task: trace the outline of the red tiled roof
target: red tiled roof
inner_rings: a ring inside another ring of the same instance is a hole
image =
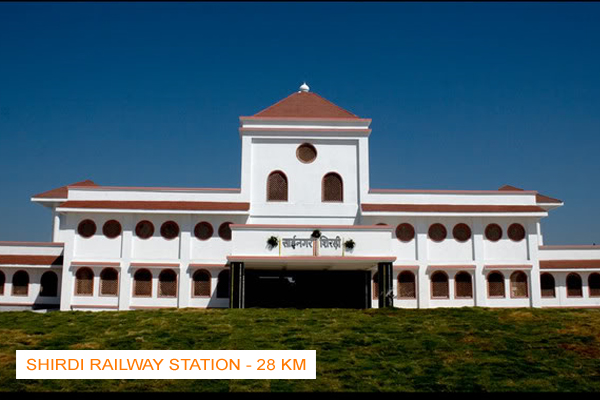
[[[581,269],[596,268],[600,268],[600,260],[548,260],[544,261],[540,261],[540,269]]]
[[[398,212],[547,212],[542,208],[537,206],[517,205],[464,205],[442,204],[362,204],[361,206],[363,211]]]
[[[292,117],[301,118],[353,118],[360,119],[356,115],[334,104],[315,93],[309,92],[295,92],[277,103],[255,114],[254,117],[275,117],[288,118]]]
[[[538,193],[537,195],[536,193],[536,202],[539,203],[562,203],[562,201],[548,196],[543,195]],[[524,191],[523,189],[519,188],[509,185],[504,185],[497,190],[502,191]]]
[[[35,198],[49,198],[66,199],[68,194],[68,186],[99,186],[91,180],[87,180],[79,182],[75,183],[47,191],[33,196]]]
[[[131,209],[154,210],[185,210],[189,211],[204,210],[246,211],[250,209],[250,204],[246,202],[200,202],[178,201],[68,201],[59,205],[60,208],[75,208],[98,209]]]
[[[63,256],[32,255],[0,255],[0,264],[30,265],[63,265]]]

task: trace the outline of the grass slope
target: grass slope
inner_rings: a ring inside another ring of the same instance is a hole
[[[600,310],[498,309],[463,308],[458,309],[406,310],[399,309],[379,310],[310,309],[178,310],[111,312],[56,312],[45,314],[26,312],[0,312],[0,391],[337,391],[600,391]],[[317,380],[15,380],[15,353],[16,349],[317,349]]]

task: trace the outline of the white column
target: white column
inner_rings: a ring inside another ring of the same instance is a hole
[[[428,264],[427,261],[427,233],[428,225],[426,220],[417,220],[415,228],[416,232],[417,263],[419,267],[417,283],[418,293],[418,308],[429,308],[430,300],[430,280],[427,271]]]
[[[125,214],[123,220],[123,229],[121,237],[121,255],[119,277],[119,293],[118,310],[129,310],[130,306],[132,290],[132,276],[129,269],[133,247],[133,231],[134,227],[133,222],[133,215],[129,214]]]
[[[527,230],[526,240],[527,240],[529,260],[532,266],[530,273],[529,285],[530,301],[531,306],[537,308],[541,307],[541,291],[540,276],[539,259],[538,255],[539,251],[539,245],[538,240],[540,232],[538,230],[539,222],[531,219],[527,224],[526,228]]]
[[[189,307],[191,295],[191,280],[189,268],[191,250],[192,232],[194,228],[191,215],[186,215],[181,217],[180,244],[179,256],[180,262],[178,301],[178,307],[180,308]]]
[[[63,257],[64,261],[63,262],[61,290],[60,309],[62,311],[70,311],[73,298],[74,286],[74,277],[75,271],[71,271],[71,264],[75,250],[75,231],[73,218],[73,214],[64,214],[66,228],[63,232],[64,246]]]
[[[539,220],[536,224],[538,235],[538,242],[539,246],[543,246],[543,235],[541,229],[541,224]]]
[[[476,268],[474,274],[474,289],[475,293],[474,300],[475,300],[474,305],[482,307],[487,306],[487,288],[484,267],[484,261],[485,257],[484,250],[484,232],[485,226],[482,218],[473,218],[473,250],[474,260]]]
[[[60,224],[60,215],[57,211],[56,213],[56,208],[55,206],[52,210],[53,225],[52,226],[52,242],[60,242],[59,238]]]

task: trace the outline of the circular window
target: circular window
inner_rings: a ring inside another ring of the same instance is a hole
[[[103,226],[103,234],[108,238],[112,239],[118,237],[121,233],[122,229],[120,224],[118,221],[114,220],[108,220]]]
[[[413,226],[410,224],[406,223],[402,223],[397,226],[396,231],[396,235],[399,240],[403,242],[408,242],[414,239],[415,235],[415,231]]]
[[[502,229],[499,225],[495,224],[490,224],[486,227],[485,231],[485,235],[487,239],[494,242],[500,240],[502,236]]]
[[[208,240],[213,234],[213,228],[211,224],[207,222],[201,222],[196,225],[194,230],[194,234],[198,239],[203,240]]]
[[[144,221],[140,221],[136,226],[136,227],[135,231],[137,236],[142,239],[147,239],[151,237],[154,233],[154,228],[153,224],[149,221],[145,220]]]
[[[520,241],[524,239],[525,237],[525,231],[524,227],[520,224],[516,223],[510,225],[507,231],[509,238],[514,241]]]
[[[296,153],[298,160],[304,163],[312,163],[316,159],[317,153],[316,149],[313,145],[308,143],[304,143],[298,147]]]
[[[177,223],[173,221],[168,221],[164,223],[163,223],[160,230],[161,236],[166,239],[170,240],[175,238],[178,237],[179,233],[179,227]]]
[[[464,242],[468,241],[471,237],[472,232],[469,226],[463,223],[458,223],[453,229],[453,235],[456,240],[460,242]]]
[[[77,230],[80,236],[85,237],[83,238],[88,238],[92,236],[96,233],[96,225],[93,220],[87,219],[80,222]]]
[[[221,224],[218,231],[219,235],[223,240],[230,241],[232,237],[231,227],[230,229],[231,222],[226,222],[222,224]]]
[[[436,242],[440,242],[444,240],[445,239],[447,235],[447,231],[444,225],[440,224],[441,223],[438,223],[431,225],[428,232],[430,239],[431,239]]]

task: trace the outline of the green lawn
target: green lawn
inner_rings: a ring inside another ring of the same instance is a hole
[[[44,314],[28,312],[0,312],[0,391],[252,391],[600,391],[600,310],[562,309],[498,309],[464,308],[459,309],[409,310],[276,309],[216,310],[175,310],[108,312],[55,312]],[[315,349],[317,353],[317,380],[15,380],[15,353],[16,349]]]

